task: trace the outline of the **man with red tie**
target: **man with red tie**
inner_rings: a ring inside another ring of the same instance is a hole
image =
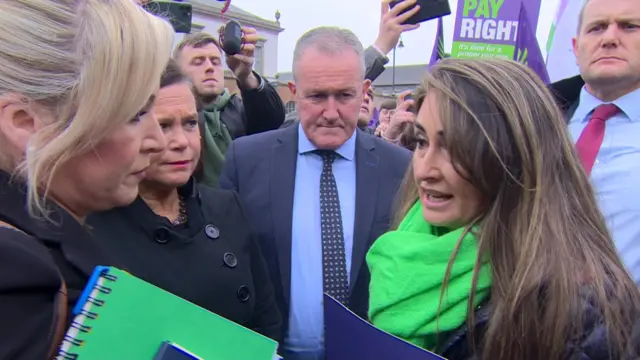
[[[596,191],[601,210],[606,219],[620,255],[636,282],[640,285],[640,191],[637,186],[640,181],[640,7],[637,0],[586,0],[580,15],[578,32],[573,41],[573,47],[580,70],[580,77],[571,78],[552,85],[567,115],[569,130],[576,142],[576,149],[586,171],[590,176]]]

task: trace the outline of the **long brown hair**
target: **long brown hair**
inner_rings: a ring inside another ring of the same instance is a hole
[[[562,359],[567,342],[580,337],[583,331],[582,321],[585,289],[589,294],[589,300],[602,314],[613,358],[621,358],[623,350],[630,346],[631,330],[640,313],[640,293],[621,263],[595,199],[589,180],[578,160],[563,118],[550,93],[537,76],[526,67],[513,61],[444,59],[430,70],[416,96],[417,109],[421,108],[427,94],[433,92],[436,97],[447,147],[453,163],[483,197],[483,209],[477,221],[468,226],[478,225],[479,252],[471,294],[475,293],[477,275],[481,261],[487,257],[491,263],[493,281],[490,297],[492,312],[482,343],[482,358],[496,360]],[[394,222],[395,227],[418,198],[411,168],[403,183]],[[469,324],[473,324],[472,297],[469,302]],[[448,274],[444,279],[443,290],[446,286]]]

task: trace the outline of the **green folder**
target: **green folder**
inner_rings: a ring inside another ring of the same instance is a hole
[[[277,358],[277,342],[252,331],[118,269],[111,267],[97,267],[74,310],[75,318],[64,339],[59,351],[58,359],[113,360],[152,360],[164,342],[168,341],[177,344],[199,358],[206,360],[272,360]]]

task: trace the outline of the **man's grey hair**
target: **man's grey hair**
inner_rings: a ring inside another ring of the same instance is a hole
[[[583,3],[580,12],[579,11],[577,34],[579,37],[581,31],[584,19],[584,15],[587,4],[591,1],[589,0],[583,0]]]
[[[299,38],[296,44],[294,51],[292,70],[294,81],[296,81],[297,65],[306,50],[312,48],[323,54],[330,55],[336,55],[345,51],[354,51],[359,57],[361,75],[363,81],[365,76],[365,68],[364,49],[362,44],[356,35],[352,31],[342,28],[325,26],[327,27],[318,27],[308,31]]]

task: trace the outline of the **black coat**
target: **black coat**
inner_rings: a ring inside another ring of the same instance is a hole
[[[578,106],[579,102],[580,93],[585,84],[585,83],[581,76],[579,75],[573,77],[561,80],[550,84],[549,87],[558,105],[565,116],[565,117],[568,122]]]
[[[242,136],[254,134],[279,128],[283,123],[285,116],[285,109],[281,99],[276,89],[264,78],[254,72],[255,75],[261,79],[263,85],[262,89],[245,90],[241,89],[241,97],[233,96],[229,102],[222,110],[220,114],[220,119],[227,129],[232,139],[235,139]]]
[[[144,280],[228,319],[279,341],[281,317],[275,302],[274,292],[260,248],[251,231],[236,193],[195,184],[193,180],[179,189],[187,207],[188,221],[184,226],[173,226],[166,218],[156,215],[140,197],[129,206],[89,216],[88,223],[97,239],[123,262],[130,273]]]
[[[606,337],[606,328],[602,321],[602,314],[590,299],[585,290],[581,296],[583,300],[582,305],[583,335],[577,339],[566,342],[564,358],[559,360],[633,360],[640,358],[640,322],[636,322],[636,326],[633,328],[631,351],[634,355],[626,354],[613,354],[613,358],[609,356],[609,344]],[[481,356],[472,350],[469,340],[468,323],[449,334],[436,352],[448,360],[482,360]],[[488,302],[475,311],[474,335],[474,340],[480,349],[488,322],[492,314],[492,308]]]
[[[61,279],[58,275],[54,262],[43,245],[36,239],[15,230],[0,227],[0,360],[34,360],[45,359],[53,342],[53,337],[50,331],[54,322],[54,301],[55,295],[61,285]]]
[[[12,225],[26,233],[0,227],[0,359],[21,360],[36,360],[45,359],[52,340],[50,331],[54,315],[54,299],[61,285],[58,269],[64,278],[68,289],[69,315],[96,265],[111,265],[122,267],[100,244],[89,232],[65,211],[52,204],[50,217],[55,223],[34,219],[28,214],[24,186],[16,182],[10,183],[10,175],[0,171],[0,220]]]
[[[27,233],[0,227],[0,360],[45,360],[52,341],[51,326],[54,322],[54,302],[61,285],[60,272],[64,278],[68,289],[68,323],[71,319],[71,312],[95,266],[108,265],[127,270],[126,257],[116,253],[93,236],[87,228],[81,225],[64,210],[54,205],[50,214],[55,223],[34,219],[28,215],[24,187],[19,183],[10,183],[10,176],[0,170],[0,219]],[[242,321],[242,314],[263,314],[263,317],[253,316],[251,326],[266,333],[279,333],[280,315],[276,312],[259,309],[260,304],[268,304],[269,300],[254,305],[249,301],[242,303],[238,298],[241,285],[247,284],[249,297],[255,299],[261,295],[268,299],[270,285],[253,292],[249,286],[254,270],[245,266],[249,253],[257,250],[248,239],[244,240],[245,248],[237,251],[235,245],[224,240],[232,232],[228,228],[239,229],[243,234],[248,225],[240,218],[240,210],[230,193],[223,192],[226,196],[221,196],[214,205],[219,211],[216,216],[224,213],[223,219],[229,219],[228,224],[215,223],[220,232],[220,241],[225,241],[237,257],[237,272],[253,273],[245,276],[231,277],[237,284],[225,285],[231,289],[224,294],[218,290],[224,285],[212,284],[211,289],[221,300],[218,308],[226,307],[225,314],[238,317]],[[194,286],[204,288],[205,284],[194,281]],[[250,306],[254,306],[254,311],[247,310]],[[236,305],[227,307],[228,302]],[[242,241],[242,234],[238,238]]]

